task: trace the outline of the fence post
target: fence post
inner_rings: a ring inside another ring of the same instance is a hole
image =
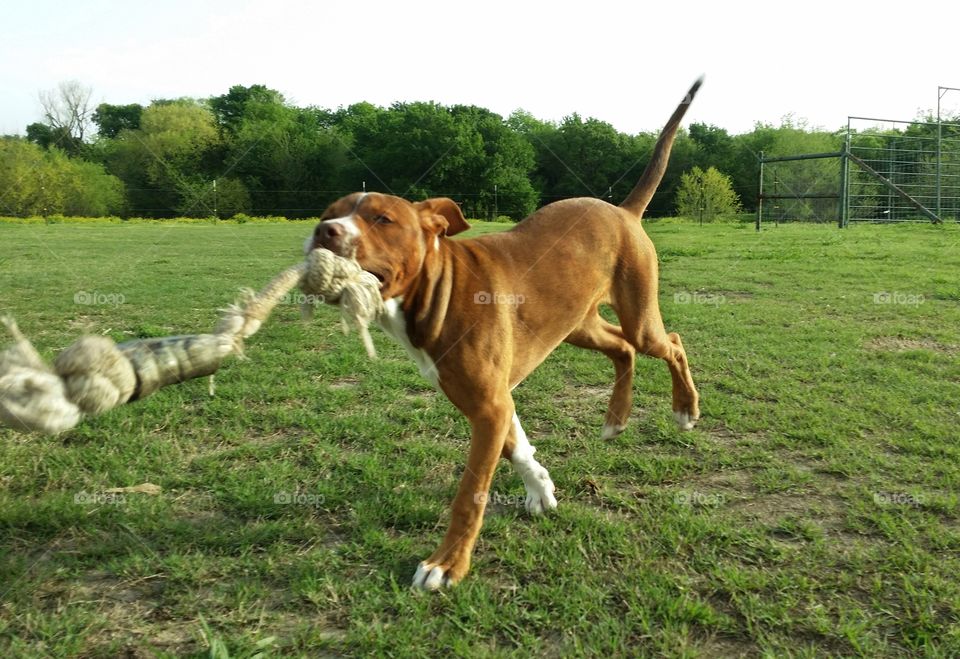
[[[846,228],[848,224],[849,208],[849,161],[848,156],[850,149],[849,119],[848,122],[848,129],[840,159],[840,181],[838,219],[838,228]]]
[[[702,174],[698,177],[699,191],[699,224],[702,228],[705,208],[704,174]]]
[[[941,197],[941,173],[942,151],[942,132],[941,109],[941,100],[946,90],[942,87],[938,86],[937,119],[936,165],[936,215],[942,218]]]
[[[756,231],[761,231],[762,217],[763,195],[764,160],[764,154],[762,150],[759,154],[759,174],[758,189],[757,208]]]

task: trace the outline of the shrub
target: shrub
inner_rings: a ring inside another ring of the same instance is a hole
[[[42,215],[85,215],[90,216],[111,215],[121,212],[124,202],[124,186],[119,179],[106,173],[102,165],[70,158],[57,148],[47,150],[19,138],[0,137],[0,189],[5,192],[5,205],[11,214],[19,216]]]
[[[698,220],[702,217],[704,222],[712,222],[723,219],[736,220],[742,208],[738,196],[733,189],[731,178],[723,174],[714,167],[710,167],[705,171],[696,166],[682,175],[676,198],[677,212],[682,217]]]

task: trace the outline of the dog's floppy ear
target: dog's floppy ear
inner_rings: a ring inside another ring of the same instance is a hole
[[[470,228],[459,207],[454,201],[448,198],[442,197],[430,199],[414,204],[420,215],[425,227],[433,229],[439,235],[453,236]]]

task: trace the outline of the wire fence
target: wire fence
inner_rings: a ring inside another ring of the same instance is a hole
[[[861,167],[851,167],[848,199],[849,221],[929,221],[928,217],[918,213],[917,203],[944,220],[960,220],[960,125],[934,122],[882,121],[859,117],[850,117],[849,151],[892,185],[888,185]]]
[[[239,208],[228,199],[219,197],[212,182],[201,186],[196,186],[189,198],[174,200],[169,189],[159,188],[125,188],[129,200],[122,217],[164,219],[180,217],[217,219],[230,219],[234,217],[280,217],[309,220],[318,218],[332,202],[344,196],[360,191],[378,191],[360,184],[356,189],[300,189],[251,191],[249,202]],[[465,192],[439,190],[429,196],[451,198],[459,205],[467,218],[483,220],[520,220],[525,214],[518,210],[523,200],[506,193],[489,190]],[[655,193],[646,217],[657,218],[673,216],[674,191],[661,190]],[[538,207],[564,199],[593,195],[572,191],[568,194],[540,194]],[[613,194],[607,192],[596,197],[615,205],[623,201]],[[39,215],[44,216],[57,214],[44,212],[41,207]],[[0,213],[15,216],[19,214],[7,211]]]
[[[960,221],[960,123],[890,120],[863,117],[849,117],[846,134],[837,136],[837,151],[772,157],[760,155],[757,228],[764,222],[832,222],[842,226],[850,222],[919,222]]]

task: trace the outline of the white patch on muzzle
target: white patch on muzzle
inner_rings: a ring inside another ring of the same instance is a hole
[[[325,225],[337,224],[344,228],[344,245],[350,249],[360,236],[361,232],[356,223],[355,216],[352,214],[348,216],[322,221],[306,239],[304,243],[304,253],[309,254],[316,239],[316,229]]]

